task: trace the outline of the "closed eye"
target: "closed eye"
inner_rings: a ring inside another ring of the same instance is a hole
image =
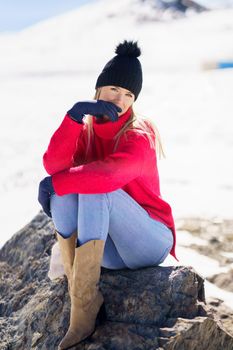
[[[120,90],[116,87],[111,87],[111,90],[115,91],[119,91]],[[125,95],[130,97],[133,98],[133,95],[130,93],[126,93]]]

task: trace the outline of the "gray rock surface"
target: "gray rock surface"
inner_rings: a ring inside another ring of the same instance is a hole
[[[181,234],[183,230],[186,231],[192,235],[194,239],[196,238],[200,239],[199,243],[191,244],[188,247],[203,255],[215,260],[220,266],[224,267],[225,272],[219,272],[207,277],[207,280],[224,290],[224,289],[230,292],[233,292],[233,272],[232,268],[233,260],[233,219],[224,219],[216,216],[210,218],[190,217],[182,218],[176,221],[177,235]],[[233,336],[233,310],[226,306],[221,299],[221,292],[220,290],[218,300],[210,300],[214,298],[207,299],[208,306],[213,312],[223,327]]]
[[[222,329],[205,305],[204,288],[204,282],[191,267],[149,267],[133,271],[128,269],[115,271],[102,269],[101,274],[100,287],[104,295],[105,303],[98,316],[96,330],[92,337],[72,349],[98,350],[190,350],[220,350],[233,350],[233,337]],[[51,249],[55,241],[52,222],[43,213],[39,213],[30,223],[12,237],[0,251],[0,350],[21,350],[38,349],[49,350],[55,349],[68,328],[70,306],[65,276],[51,282],[47,276]]]
[[[212,276],[208,278],[209,281],[215,284],[219,287],[228,291],[233,292],[233,270],[231,267],[228,272],[217,274]]]
[[[233,262],[233,220],[229,219],[223,219],[215,217],[207,219],[208,218],[191,217],[193,218],[184,218],[176,221],[176,228],[180,231],[187,231],[195,237],[199,238],[207,243],[206,245],[198,244],[191,244],[189,247],[199,252],[200,253],[218,261],[220,265],[230,267]]]

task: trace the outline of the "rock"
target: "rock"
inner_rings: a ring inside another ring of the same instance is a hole
[[[222,288],[228,291],[233,292],[233,269],[229,269],[229,271],[224,273],[217,274],[210,277],[208,279],[210,282],[215,284],[220,288]]]
[[[208,11],[209,9],[196,1],[190,0],[175,0],[171,1],[165,0],[139,0],[134,2],[134,6],[131,7],[131,10],[134,14],[136,19],[139,23],[143,23],[153,21],[166,21],[176,20],[188,16],[200,13],[204,11]]]
[[[226,306],[221,299],[213,298],[213,297],[207,299],[208,307],[208,313],[211,313],[220,325],[233,337],[233,310],[229,309],[230,308]]]
[[[96,331],[90,338],[73,348],[79,350],[157,350],[186,350],[190,349],[207,350],[233,350],[233,339],[231,335],[222,329],[218,323],[205,306],[204,281],[192,268],[180,266],[171,267],[151,267],[135,270],[110,270],[102,268],[101,272],[100,287],[104,296],[105,303],[98,316]],[[52,281],[47,277],[51,250],[55,242],[52,223],[43,213],[39,213],[30,223],[12,237],[0,251],[0,266],[1,270],[0,283],[1,300],[0,305],[0,350],[25,350],[29,349],[46,350],[55,349],[67,330],[69,319],[70,302],[68,295],[66,277],[61,277]]]
[[[178,318],[173,326],[174,335],[171,335],[168,339],[164,339],[163,349],[170,350],[186,350],[188,349],[197,350],[204,349],[202,350],[225,349],[232,349],[232,341],[233,339],[229,340],[229,335],[223,333],[222,330],[216,323],[213,319],[206,317],[197,317],[194,319],[190,320]]]
[[[101,281],[101,285],[106,305],[107,316],[109,321],[129,323],[162,325],[166,322],[167,318],[183,317],[192,318],[199,314],[199,305],[197,301],[204,301],[204,294],[203,281],[191,268],[183,267],[151,267],[131,271],[133,270],[127,270],[116,271],[103,269]]]
[[[230,267],[233,262],[233,220],[227,219],[221,219],[217,217],[214,217],[210,219],[202,218],[186,218],[177,220],[176,227],[179,235],[179,231],[187,231],[195,237],[199,238],[207,243],[205,245],[201,244],[193,243],[189,245],[190,248],[195,250],[199,253],[207,256],[218,261],[221,266],[228,266]],[[229,272],[229,279],[231,278],[231,274]]]

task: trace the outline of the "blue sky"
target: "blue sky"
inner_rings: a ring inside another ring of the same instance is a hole
[[[17,31],[33,24],[42,20],[62,13],[79,7],[79,6],[94,0],[39,0],[35,1],[31,0],[0,0],[0,32]]]
[[[94,1],[96,0],[33,0],[0,0],[0,32],[4,32],[17,31],[49,17],[55,16],[64,12],[77,8],[85,3]],[[233,6],[233,0],[197,0],[204,5],[218,5],[220,6],[226,4]]]

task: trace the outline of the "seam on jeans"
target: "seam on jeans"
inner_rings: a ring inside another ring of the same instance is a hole
[[[100,230],[101,238],[101,239],[105,239],[103,238],[104,236],[104,229],[103,231],[104,225],[104,218],[103,220],[104,215],[104,211],[103,207],[105,202],[105,199],[102,195],[101,197],[101,201],[100,199],[101,203],[101,214],[102,220],[101,218],[102,225]]]
[[[150,218],[150,217],[147,211],[139,204],[128,194],[124,190],[120,189],[117,191],[115,191],[123,197],[130,201],[134,206],[136,208],[142,212]]]
[[[112,209],[112,201],[109,195],[109,193],[105,193],[106,198],[108,202],[109,211],[109,215],[111,213]]]

